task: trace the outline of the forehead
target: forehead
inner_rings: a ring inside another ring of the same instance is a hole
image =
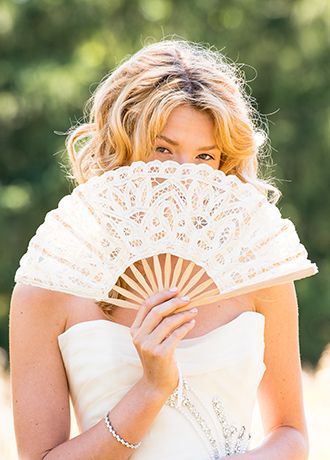
[[[214,122],[211,116],[204,111],[199,110],[187,105],[183,105],[173,109],[169,116],[161,133],[169,137],[173,136],[176,141],[188,140],[187,137],[201,141],[206,140],[214,140]]]

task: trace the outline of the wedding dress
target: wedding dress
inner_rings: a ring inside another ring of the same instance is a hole
[[[154,420],[149,430],[143,438],[141,446],[129,457],[133,460],[200,460],[217,459],[249,450],[250,433],[253,411],[256,401],[257,388],[266,368],[264,361],[264,316],[259,312],[245,311],[231,321],[199,337],[181,339],[175,351],[175,358],[182,377],[182,394],[177,389],[168,399]],[[132,341],[129,327],[107,320],[98,319],[81,322],[74,325],[58,336],[58,342],[66,371],[73,405],[78,425],[82,432],[92,427],[117,403],[142,376],[143,372],[141,361]]]

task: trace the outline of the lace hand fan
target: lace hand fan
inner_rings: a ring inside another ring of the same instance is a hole
[[[148,162],[138,161],[92,178],[61,199],[57,208],[48,212],[44,220],[29,243],[27,251],[20,260],[20,265],[15,274],[15,281],[106,302],[122,307],[137,309],[147,297],[160,290],[177,285],[179,295],[189,295],[192,301],[182,309],[205,305],[264,287],[310,276],[318,272],[317,266],[308,260],[306,250],[300,242],[293,223],[288,219],[283,219],[277,207],[267,201],[266,197],[251,184],[243,183],[236,175],[226,175],[206,164],[180,163],[170,160],[155,160]],[[118,285],[120,278],[127,284],[128,290]]]

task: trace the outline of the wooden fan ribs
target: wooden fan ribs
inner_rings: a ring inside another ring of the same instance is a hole
[[[195,307],[212,303],[216,301],[219,293],[218,289],[205,290],[214,282],[210,278],[199,285],[197,284],[201,277],[205,274],[205,270],[201,268],[188,280],[196,264],[191,261],[183,272],[182,267],[184,259],[179,256],[172,274],[171,266],[171,254],[166,252],[164,268],[163,271],[158,255],[153,255],[154,273],[145,258],[141,260],[149,285],[141,273],[134,264],[129,267],[136,279],[136,281],[124,272],[121,276],[129,287],[137,292],[140,296],[136,295],[127,289],[114,285],[112,289],[128,299],[133,300],[134,304],[128,300],[111,298],[111,303],[122,307],[138,309],[145,299],[156,292],[167,289],[171,286],[178,286],[178,295],[183,296],[188,294],[191,300],[188,305],[177,310],[178,312]]]

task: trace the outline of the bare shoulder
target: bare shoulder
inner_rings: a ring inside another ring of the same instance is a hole
[[[33,286],[17,283],[12,292],[10,307],[10,326],[15,319],[15,326],[24,325],[26,328],[31,322],[30,326],[36,323],[45,327],[49,326],[47,333],[59,334],[64,330],[69,310],[69,306],[72,301],[72,296],[59,292]]]
[[[66,374],[58,344],[57,337],[65,328],[67,313],[70,308],[71,296],[61,293],[23,284],[16,284],[12,293],[10,308],[9,333],[9,343],[13,412],[18,453],[20,458],[40,458],[55,446],[69,439],[70,431],[70,416],[69,395]]]
[[[276,327],[276,325],[283,328],[283,322],[287,323],[287,327],[297,327],[298,318],[299,312],[298,307],[298,303],[294,281],[272,286],[255,291],[251,293],[251,297],[255,311],[264,315],[266,320],[266,327]]]
[[[275,285],[257,290],[251,293],[251,297],[253,300],[257,312],[266,313],[267,305],[275,302],[280,302],[284,299],[288,299],[293,300],[296,304],[296,293],[295,289],[294,282],[286,283]]]

